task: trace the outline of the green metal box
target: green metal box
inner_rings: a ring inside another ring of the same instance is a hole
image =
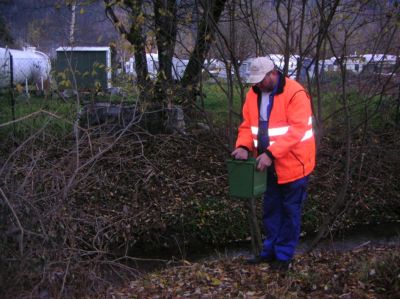
[[[230,196],[234,197],[245,198],[250,198],[261,195],[265,192],[267,180],[266,171],[261,172],[257,171],[256,166],[256,159],[252,158],[247,159],[249,160],[227,160],[228,171],[229,181],[229,192]]]

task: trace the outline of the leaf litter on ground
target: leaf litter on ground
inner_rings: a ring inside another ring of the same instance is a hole
[[[291,268],[285,273],[272,271],[267,264],[253,265],[246,265],[244,257],[223,258],[218,260],[191,263],[186,260],[178,265],[168,267],[162,270],[146,274],[121,289],[108,291],[110,298],[118,299],[127,298],[343,298],[400,298],[400,246],[373,246],[347,251],[336,252],[331,250],[317,251],[296,256]]]

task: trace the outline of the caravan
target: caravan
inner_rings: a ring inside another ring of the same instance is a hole
[[[172,65],[172,75],[175,80],[180,80],[183,76],[185,70],[189,60],[183,59],[179,59],[173,56]],[[149,75],[151,79],[155,79],[157,75],[159,68],[159,58],[157,53],[147,53],[146,58],[147,66]],[[136,77],[136,71],[135,60],[133,56],[125,63],[125,72],[128,74]]]
[[[308,74],[311,78],[313,76],[314,68],[311,58],[303,57],[302,67],[300,73],[300,79],[304,80]],[[289,63],[288,68],[288,76],[294,80],[297,72],[298,60],[301,57],[298,55],[290,55],[288,63]],[[241,78],[244,80],[248,77],[251,63],[255,58],[248,58],[242,62],[239,69]],[[284,55],[280,54],[272,54],[265,56],[271,59],[274,63],[276,67],[282,71],[284,68]]]

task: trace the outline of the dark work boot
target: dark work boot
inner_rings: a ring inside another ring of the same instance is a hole
[[[272,263],[274,260],[274,258],[270,257],[266,257],[259,255],[257,255],[252,258],[248,259],[246,259],[245,263],[251,265],[255,265],[263,263]]]

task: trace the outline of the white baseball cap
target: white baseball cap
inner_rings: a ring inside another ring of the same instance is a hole
[[[250,72],[249,76],[247,80],[247,83],[255,84],[261,82],[264,78],[266,74],[274,69],[274,64],[272,60],[266,57],[256,57],[252,62],[250,66]]]

